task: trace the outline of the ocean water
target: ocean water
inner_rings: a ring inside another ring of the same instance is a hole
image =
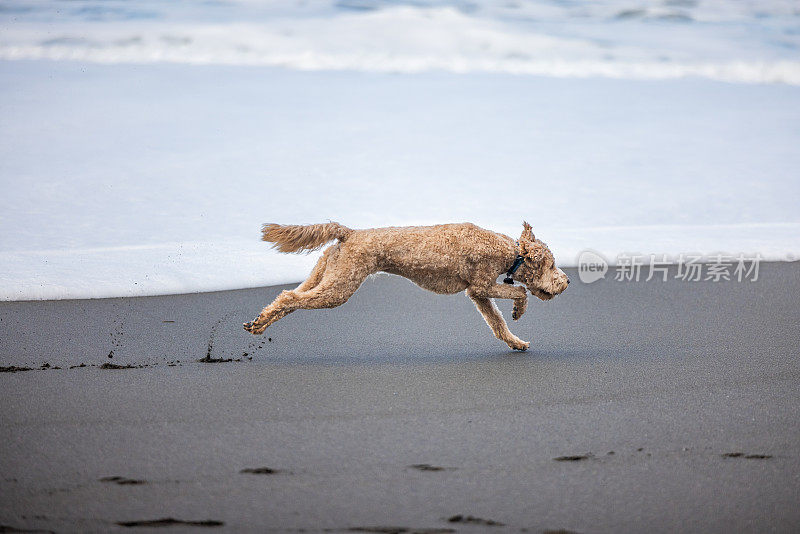
[[[309,0],[239,1],[73,0],[4,0],[0,6],[0,58],[73,60],[107,63],[148,63],[159,62],[228,65],[263,65],[305,70],[341,70],[410,73],[434,71],[515,73],[565,77],[606,77],[632,79],[663,79],[694,76],[734,82],[800,84],[800,4],[795,0],[674,0],[652,1],[614,0]]]
[[[336,220],[353,228],[469,221],[516,237],[525,219],[552,248],[560,265],[575,265],[580,252],[591,248],[613,261],[620,253],[692,254],[744,253],[772,260],[800,259],[800,89],[797,75],[798,11],[796,2],[521,2],[203,2],[10,0],[0,6],[0,300],[110,297],[192,292],[296,282],[306,277],[317,255],[280,255],[258,240],[261,222],[312,223]]]

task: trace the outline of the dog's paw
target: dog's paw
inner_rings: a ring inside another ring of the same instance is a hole
[[[528,342],[524,342],[520,340],[520,341],[517,342],[509,345],[511,348],[518,351],[523,352],[527,351],[529,349],[530,343]]]
[[[266,325],[258,325],[255,320],[252,322],[247,322],[243,324],[244,330],[249,332],[254,335],[258,335],[263,334],[266,328]]]
[[[512,313],[512,319],[515,321],[519,320],[524,314],[526,310],[527,303],[528,302],[524,301],[520,303],[519,302],[515,302]]]

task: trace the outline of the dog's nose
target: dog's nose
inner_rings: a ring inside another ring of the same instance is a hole
[[[570,282],[570,280],[568,277],[567,280],[566,279],[568,286]]]

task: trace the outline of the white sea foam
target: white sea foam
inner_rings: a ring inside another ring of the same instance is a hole
[[[222,290],[261,286],[266,279],[272,284],[281,284],[294,282],[307,275],[316,260],[316,256],[298,255],[280,257],[265,244],[254,240],[233,239],[216,242],[178,242],[147,245],[0,252],[0,263],[5,267],[0,276],[0,300],[47,300],[71,298],[95,298],[189,293],[201,290]]]

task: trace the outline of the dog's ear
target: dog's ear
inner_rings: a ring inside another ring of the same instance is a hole
[[[523,231],[521,235],[521,239],[527,239],[531,241],[531,242],[535,241],[535,237],[532,231],[531,225],[525,221],[523,221]]]
[[[539,242],[537,242],[531,227],[527,222],[523,222],[523,231],[518,242],[521,255],[533,261],[533,263],[540,263],[544,258],[544,246]]]
[[[535,251],[536,246],[535,238],[531,226],[527,222],[523,222],[523,231],[518,241],[521,255],[531,257]]]

